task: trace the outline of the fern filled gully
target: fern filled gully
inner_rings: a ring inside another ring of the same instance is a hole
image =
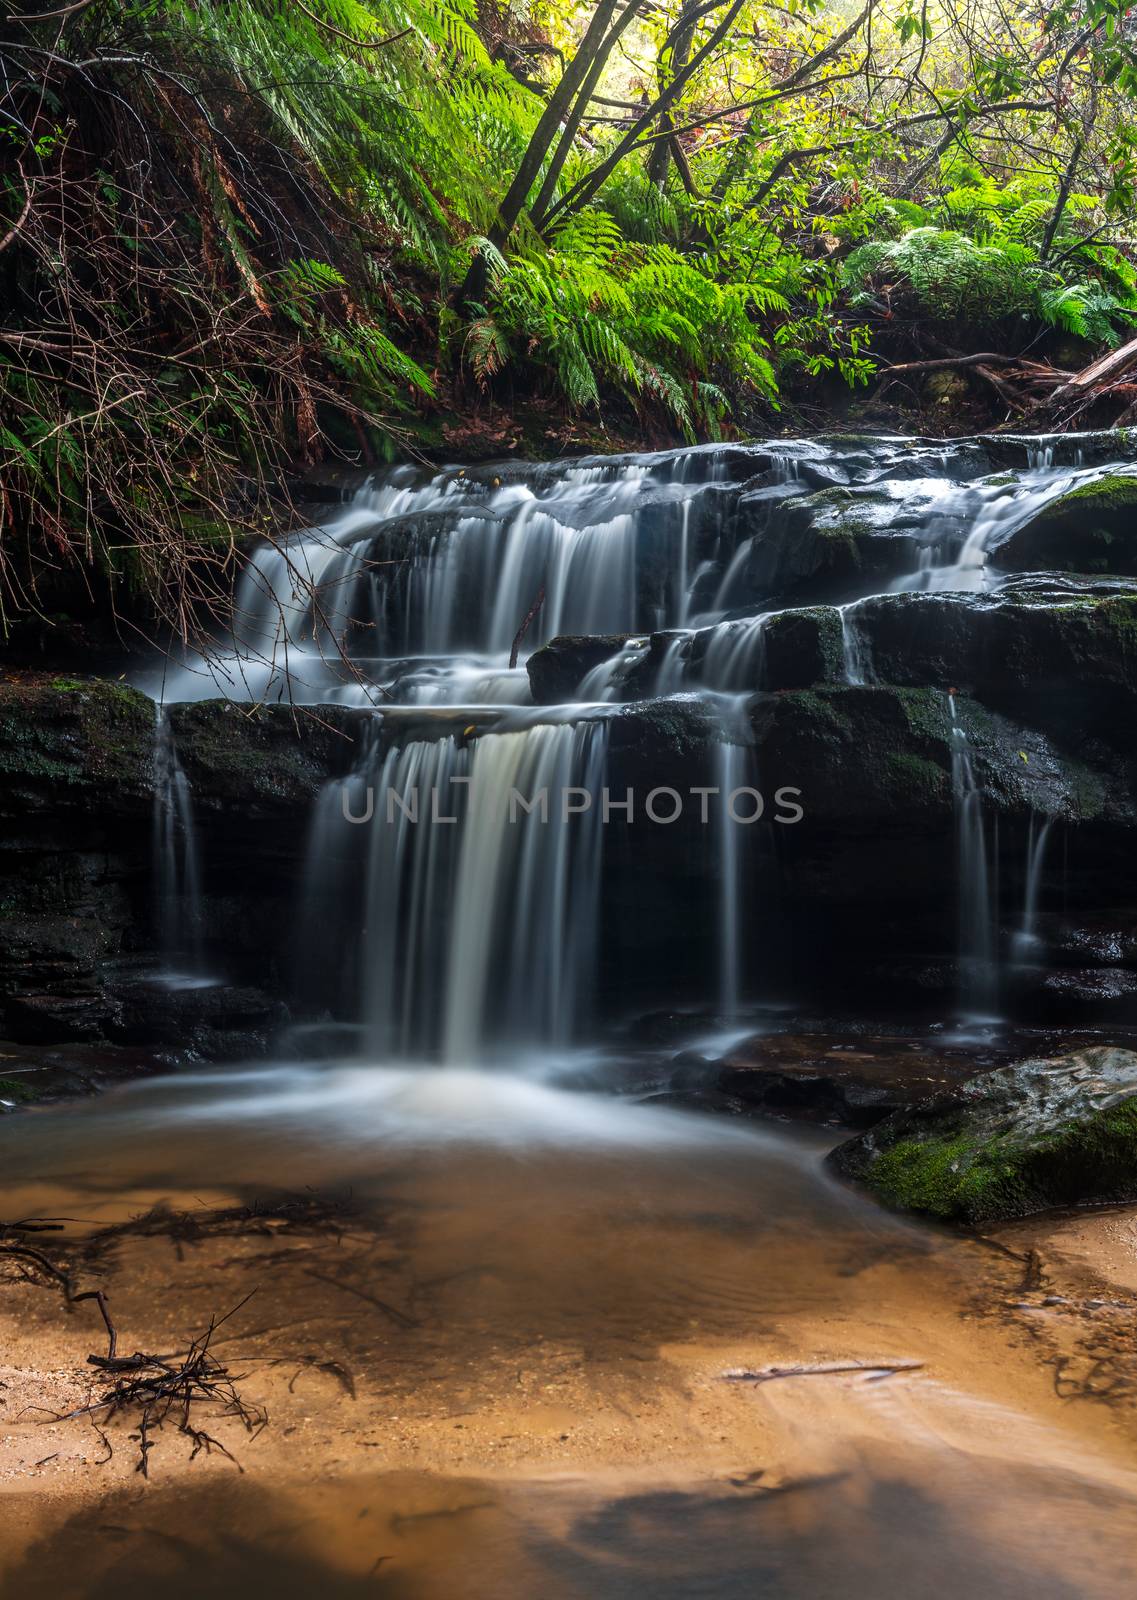
[[[824,1160],[837,1142],[877,1140],[917,1103],[983,1081],[1017,1084],[1039,1058],[1114,1109],[1137,1011],[1125,909],[1136,904],[1130,718],[1137,689],[1137,457],[1121,434],[935,440],[833,436],[590,459],[312,476],[312,524],[254,549],[227,626],[203,647],[129,668],[133,682],[33,678],[7,691],[5,747],[5,796],[41,794],[39,833],[4,848],[7,880],[50,856],[87,884],[69,920],[70,966],[32,954],[6,969],[6,1083],[36,1085],[62,1047],[97,1074],[130,1056],[133,1082],[0,1123],[9,1217],[105,1287],[122,1350],[171,1351],[212,1312],[209,1352],[245,1400],[157,1416],[100,1401],[111,1378],[75,1376],[98,1343],[92,1307],[62,1305],[30,1276],[4,1297],[1,1563],[12,1595],[102,1594],[128,1580],[215,1593],[601,1596],[983,1594],[1112,1597],[1125,1592],[1137,1529],[1130,1307],[1137,1273],[1074,1212],[1020,1220],[1056,1201],[1126,1199],[1107,1156],[1025,1168],[1001,1214],[976,1181],[962,1197],[983,1225],[968,1231],[922,1176],[887,1207]],[[104,723],[115,729],[115,774],[84,755]],[[112,925],[116,936],[85,957],[78,930]]]

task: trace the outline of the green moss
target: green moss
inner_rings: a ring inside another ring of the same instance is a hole
[[[1111,474],[1070,490],[1048,506],[1039,514],[1038,522],[1052,520],[1061,515],[1067,508],[1089,504],[1113,510],[1120,510],[1137,505],[1137,477]]]
[[[950,714],[947,695],[942,690],[926,688],[900,688],[893,691],[902,710],[909,729],[912,733],[941,744],[949,738]]]
[[[949,778],[946,770],[930,759],[908,752],[891,752],[886,755],[885,766],[890,782],[895,783],[906,796],[914,800],[939,800],[945,793],[949,783]]]
[[[1124,1199],[1137,1193],[1137,1096],[1080,1121],[1057,1127],[1042,1135],[1025,1138],[1015,1132],[982,1140],[969,1133],[927,1138],[903,1138],[877,1154],[864,1176],[869,1187],[883,1202],[894,1208],[921,1212],[946,1221],[965,1221],[975,1224],[1058,1205],[1077,1203],[1090,1195],[1103,1199]]]
[[[123,683],[58,677],[50,679],[21,680],[0,684],[0,776],[27,795],[48,785],[78,790],[124,786],[133,789],[148,787],[154,724],[153,707],[146,698]]]
[[[988,1162],[973,1140],[964,1135],[951,1140],[902,1140],[881,1155],[871,1169],[871,1187],[884,1202],[898,1209],[918,1211],[946,1220],[991,1216],[1015,1211],[1015,1190],[1021,1185],[1013,1162],[998,1160]]]
[[[794,691],[794,702],[803,718],[833,732],[851,733],[852,729],[847,716],[843,714],[840,705],[840,697],[848,691],[843,689],[829,690],[821,692],[811,689]]]
[[[36,1098],[35,1092],[26,1085],[16,1080],[0,1077],[0,1100],[5,1100],[20,1104],[29,1103]]]

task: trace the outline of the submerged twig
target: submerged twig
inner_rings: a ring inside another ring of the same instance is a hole
[[[915,1361],[894,1362],[828,1363],[807,1364],[783,1367],[773,1366],[756,1370],[739,1369],[726,1372],[722,1376],[726,1381],[758,1384],[786,1378],[860,1373],[866,1376],[867,1381],[879,1381],[898,1373],[923,1369],[924,1363]]]

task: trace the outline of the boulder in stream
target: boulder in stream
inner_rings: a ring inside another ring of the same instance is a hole
[[[582,683],[588,674],[618,653],[634,635],[625,634],[601,635],[559,635],[530,654],[526,664],[533,700],[538,705],[561,704],[576,699]]]
[[[1137,574],[1137,476],[1115,473],[1076,487],[1045,505],[1034,517],[1011,533],[1002,544],[991,545],[992,562],[1008,571],[1052,570],[1087,573]]]
[[[842,1177],[857,1182],[890,1207],[924,1213],[944,1221],[982,1225],[1056,1207],[1091,1202],[1128,1202],[1137,1199],[1137,1052],[1096,1046],[1065,1057],[1027,1060],[971,1079],[956,1090],[897,1113],[832,1152],[828,1162]]]

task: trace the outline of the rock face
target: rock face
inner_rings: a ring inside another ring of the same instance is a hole
[[[103,810],[116,816],[147,815],[153,792],[152,761],[155,719],[154,707],[145,697],[124,685],[99,680],[23,675],[0,683],[0,814],[5,820],[35,826],[40,817],[75,812],[86,814]]]
[[[994,708],[1027,716],[1043,711],[1047,730],[1077,739],[1089,732],[1128,748],[1132,720],[1137,711],[1137,588],[1118,581],[1095,582],[1038,577],[1018,580],[989,595],[912,593],[878,596],[855,607],[855,625],[873,674],[880,681],[895,684],[954,686]]]
[[[1123,1049],[1092,1048],[1064,1058],[1031,1060],[973,1079],[954,1092],[900,1112],[831,1153],[828,1161],[841,1176],[860,1184],[889,1206],[921,1212],[945,1221],[981,1225],[1067,1204],[1137,1200],[1137,1054]]]
[[[349,765],[360,717],[333,707],[317,721],[282,707],[251,711],[219,701],[171,709],[170,723],[205,841],[207,941],[220,970],[240,981],[168,988],[155,981],[160,958],[154,876],[156,714],[152,702],[122,683],[20,674],[0,681],[0,1037],[41,1044],[74,1043],[176,1047],[213,1060],[262,1050],[286,1014],[271,990],[280,988],[285,951],[278,931],[291,921],[296,864],[301,855],[309,808],[322,780]]]

